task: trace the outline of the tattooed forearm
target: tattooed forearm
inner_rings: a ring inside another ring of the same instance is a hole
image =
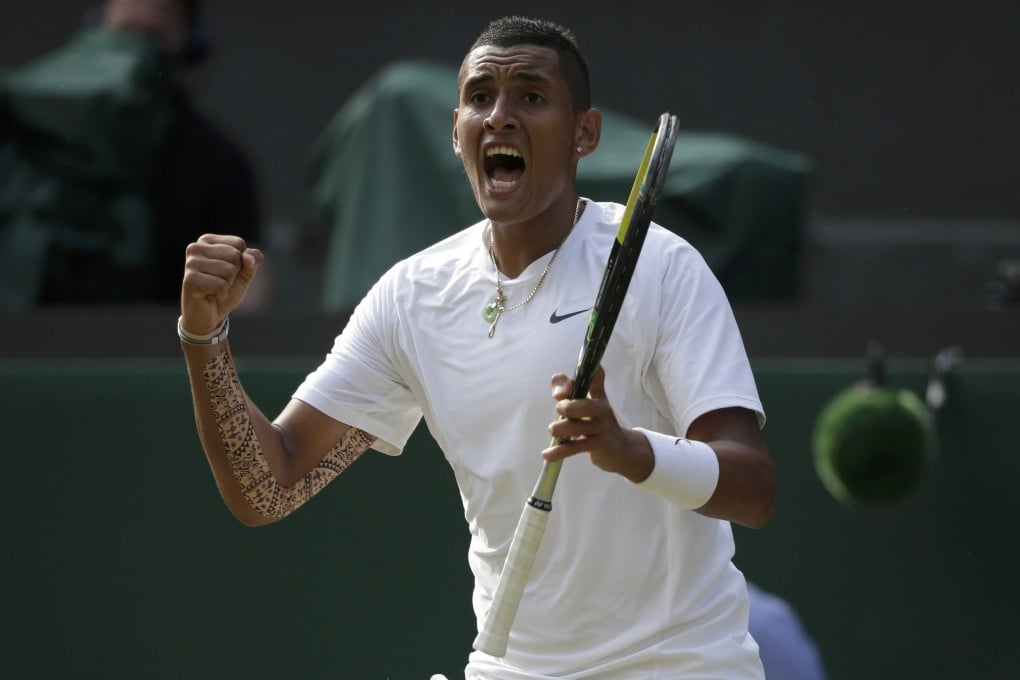
[[[203,378],[208,389],[218,431],[225,448],[236,482],[253,508],[268,518],[279,519],[289,515],[323,489],[371,446],[375,438],[360,429],[352,428],[347,433],[312,470],[292,486],[284,487],[277,482],[262,452],[247,410],[245,400],[235,368],[227,352],[222,352],[210,359],[203,369]]]

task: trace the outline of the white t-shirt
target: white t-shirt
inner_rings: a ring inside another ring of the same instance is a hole
[[[624,206],[590,201],[536,296],[523,308],[504,313],[491,340],[482,309],[494,299],[496,278],[487,250],[488,221],[482,221],[393,266],[363,299],[321,366],[299,387],[294,396],[338,420],[378,436],[375,449],[398,455],[422,416],[456,475],[471,536],[468,559],[475,579],[473,602],[476,617],[484,618],[522,509],[542,468],[539,452],[549,445],[548,424],[556,419],[549,378],[558,371],[573,376],[589,315]],[[748,603],[744,578],[731,562],[734,546],[730,524],[683,509],[619,476],[596,469],[583,455],[567,459],[560,474],[546,531],[515,620],[506,656],[501,660],[473,651],[466,670],[468,678],[680,678],[684,677],[761,678],[757,645],[747,633]],[[746,353],[725,294],[699,253],[674,233],[652,224],[604,359],[607,394],[622,425],[682,435],[698,416],[715,409],[737,406],[763,413]],[[511,307],[530,293],[551,257],[551,252],[502,285]]]

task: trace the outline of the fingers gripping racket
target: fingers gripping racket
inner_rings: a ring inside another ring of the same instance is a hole
[[[659,118],[640,163],[591,313],[575,373],[571,399],[586,398],[595,371],[600,362],[618,316],[650,223],[655,204],[665,179],[675,144],[677,123],[675,116],[664,112]],[[490,608],[480,631],[474,642],[474,648],[496,657],[505,656],[511,626],[514,619],[552,508],[552,497],[563,461],[544,462],[538,481],[530,497],[526,502],[509,549]]]

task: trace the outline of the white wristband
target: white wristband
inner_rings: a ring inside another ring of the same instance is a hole
[[[177,327],[179,338],[187,344],[199,346],[210,346],[218,344],[227,338],[229,331],[229,316],[225,317],[220,326],[210,333],[201,335],[190,333],[184,329],[182,324],[183,316],[178,319]]]
[[[637,485],[672,501],[686,509],[696,509],[702,507],[712,496],[717,486],[719,477],[719,462],[715,451],[706,443],[647,430],[642,428],[634,428],[646,437],[652,449],[655,461],[653,470],[649,477]]]

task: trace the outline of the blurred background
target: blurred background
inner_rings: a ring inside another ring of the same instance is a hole
[[[592,69],[594,102],[619,120],[618,130],[646,130],[663,110],[677,114],[691,147],[724,151],[677,157],[677,172],[711,176],[711,204],[678,177],[674,227],[705,252],[732,299],[770,419],[765,431],[781,477],[780,503],[773,522],[761,532],[737,531],[737,564],[753,582],[789,601],[815,641],[830,678],[1014,678],[1017,665],[1006,651],[1020,634],[1014,613],[1020,605],[1016,444],[1008,425],[1020,396],[1020,193],[1016,189],[1020,4],[1006,1],[906,3],[638,2],[521,2],[499,12],[544,15],[573,27]],[[436,671],[458,676],[472,638],[465,532],[453,478],[424,431],[401,460],[366,459],[289,522],[255,532],[237,526],[220,502],[193,432],[187,380],[172,331],[180,258],[159,262],[158,295],[101,300],[66,278],[46,302],[22,294],[0,309],[0,405],[8,420],[0,448],[14,464],[6,504],[16,540],[5,561],[10,580],[4,630],[13,650],[0,664],[11,678],[104,673],[109,677],[427,677]],[[333,2],[206,1],[188,22],[188,38],[209,49],[175,76],[223,156],[196,184],[250,206],[229,216],[202,212],[203,232],[238,219],[271,258],[262,287],[233,322],[232,343],[250,390],[268,413],[281,406],[302,376],[316,365],[347,317],[351,298],[332,294],[342,255],[363,252],[369,208],[336,204],[344,192],[365,192],[401,212],[421,209],[420,199],[389,189],[393,177],[432,189],[433,158],[444,158],[454,94],[422,86],[445,79],[493,12],[475,3],[358,5],[356,12]],[[882,345],[888,386],[918,394],[933,410],[937,452],[910,495],[879,506],[837,499],[816,474],[813,438],[821,407],[869,373],[868,345]],[[98,24],[96,3],[11,1],[0,12],[0,74],[19,87],[7,111],[59,111],[34,118],[95,140],[61,97],[113,85],[74,71],[91,43],[69,43]],[[118,86],[164,70],[141,45],[119,45]],[[15,167],[0,186],[0,215],[10,220],[30,186],[53,187]],[[418,237],[378,227],[372,252],[399,256]],[[14,273],[26,263],[18,244],[0,224],[0,268]],[[393,65],[427,65],[430,79],[394,77]],[[755,219],[780,200],[784,219]],[[950,347],[955,359],[936,370],[936,357]],[[36,85],[55,73],[63,79],[55,90]],[[80,156],[65,153],[52,162],[66,169]],[[247,178],[241,187],[220,185],[225,176]],[[351,136],[375,142],[351,152]],[[20,135],[13,116],[0,131]],[[932,384],[946,396],[933,409]]]
[[[1010,85],[1020,49],[1013,38],[1020,11],[1014,2],[934,2],[920,10],[907,4],[865,1],[841,8],[796,1],[769,3],[737,2],[627,5],[516,3],[513,11],[542,13],[573,25],[592,66],[595,103],[649,125],[664,109],[676,113],[686,131],[729,133],[806,156],[815,169],[805,190],[801,245],[806,257],[797,297],[819,302],[883,302],[890,297],[909,304],[981,301],[996,276],[1001,253],[1016,252],[1020,195],[1012,188],[1020,142],[1015,126],[1020,96]],[[475,3],[451,3],[441,12],[411,3],[365,5],[353,19],[330,3],[310,1],[286,10],[272,2],[255,0],[242,5],[213,0],[202,6],[202,27],[211,47],[208,61],[184,74],[196,102],[250,157],[258,183],[264,246],[276,248],[279,266],[301,256],[299,272],[275,281],[273,302],[286,308],[318,306],[317,247],[307,259],[297,227],[313,216],[308,197],[308,166],[313,146],[352,94],[378,71],[396,60],[427,57],[455,68],[467,44],[492,14]],[[6,2],[0,44],[0,64],[9,69],[62,46],[80,26],[89,3],[53,0],[42,14],[32,2]]]

